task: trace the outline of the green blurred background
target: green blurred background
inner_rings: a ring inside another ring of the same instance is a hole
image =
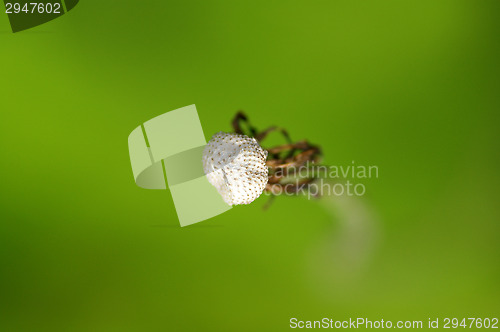
[[[13,35],[6,14],[0,15],[1,78],[0,165],[0,331],[276,331],[289,329],[289,319],[354,318],[397,320],[454,317],[498,317],[500,308],[499,175],[500,1],[255,1],[241,4],[233,1],[110,1],[86,0],[65,16],[36,28]],[[318,202],[296,197],[279,197],[267,212],[262,210],[266,197],[191,227],[180,228],[169,192],[139,189],[133,182],[126,137],[139,124],[161,113],[191,104],[197,106],[207,140],[215,131],[230,130],[230,121],[237,109],[244,109],[256,126],[280,125],[288,129],[294,140],[306,138],[323,146],[325,163],[335,165],[378,165],[380,178],[366,181],[366,195],[360,198],[330,197]]]

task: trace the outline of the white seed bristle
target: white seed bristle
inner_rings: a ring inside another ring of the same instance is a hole
[[[226,203],[230,205],[248,204],[252,202],[261,195],[268,181],[268,169],[266,165],[267,151],[263,150],[255,139],[244,135],[220,132],[213,136],[206,146],[203,153],[203,168],[208,180],[218,191]]]

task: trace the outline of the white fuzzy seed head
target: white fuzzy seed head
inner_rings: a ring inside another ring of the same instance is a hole
[[[245,135],[230,133],[219,132],[213,136],[206,146],[203,153],[203,168],[208,180],[217,190],[221,195],[225,202],[230,205],[249,204],[261,195],[268,181],[268,169],[266,165],[267,151],[263,150],[256,140]]]

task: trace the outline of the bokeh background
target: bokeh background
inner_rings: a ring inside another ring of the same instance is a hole
[[[259,1],[240,3],[232,1],[114,1],[86,0],[68,14],[36,28],[12,35],[6,14],[0,15],[1,78],[0,165],[0,331],[277,331],[289,329],[289,319],[354,318],[397,320],[454,317],[498,317],[500,313],[499,169],[500,1],[487,1]],[[244,109],[256,126],[280,125],[287,128],[294,140],[306,138],[323,146],[325,163],[333,165],[378,165],[380,178],[365,181],[366,195],[360,198],[328,197],[318,202],[296,197],[280,197],[264,212],[265,197],[194,226],[179,228],[169,191],[142,190],[133,183],[126,138],[137,125],[161,113],[191,104],[197,106],[207,140],[215,131],[230,130],[230,121],[237,109]]]

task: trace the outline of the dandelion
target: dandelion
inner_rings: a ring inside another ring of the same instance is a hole
[[[293,143],[285,129],[274,126],[260,132],[251,125],[244,113],[238,112],[232,122],[234,133],[228,133],[220,132],[214,135],[205,147],[203,155],[203,165],[204,171],[209,181],[218,191],[226,203],[230,205],[249,204],[259,197],[265,191],[271,195],[271,199],[264,207],[269,206],[275,196],[282,194],[292,195],[308,192],[319,176],[313,172],[308,172],[305,176],[300,173],[301,168],[314,168],[321,155],[320,147],[311,144],[304,140]],[[280,131],[286,140],[286,144],[264,149],[260,144],[270,132]],[[242,129],[242,124],[246,125],[246,130]]]
[[[268,176],[269,172],[266,163],[268,152],[263,150],[255,138],[251,138],[245,135],[230,133],[219,132],[213,136],[206,146],[203,153],[203,168],[208,180],[217,190],[227,204],[232,205],[248,204],[252,202],[262,194],[268,182]]]

